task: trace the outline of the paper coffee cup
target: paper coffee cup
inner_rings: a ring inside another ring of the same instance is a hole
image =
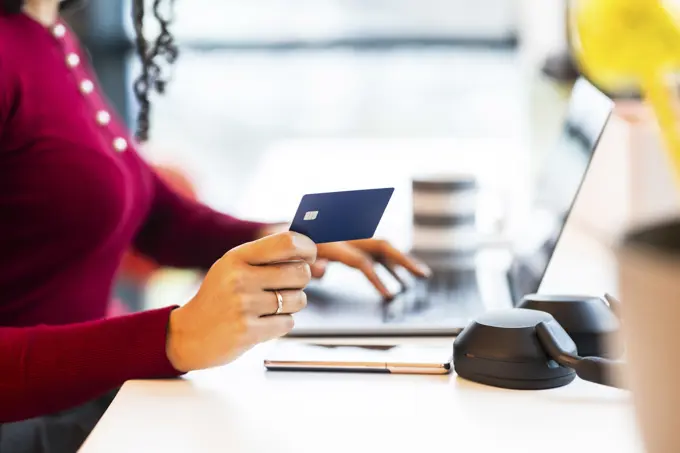
[[[476,253],[479,248],[479,235],[477,221],[479,186],[476,176],[471,174],[452,175],[426,176],[414,178],[412,182],[413,212],[412,253],[431,267],[440,268],[456,268],[461,269],[474,268]]]
[[[677,351],[680,346],[680,218],[638,229],[627,235],[617,249],[617,257],[619,266],[622,331],[628,364],[626,380],[632,392],[636,414],[647,453],[665,453],[680,452],[680,430],[678,426],[680,419],[680,362]]]

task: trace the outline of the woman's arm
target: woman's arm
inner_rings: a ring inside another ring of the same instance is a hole
[[[148,217],[137,236],[134,243],[135,249],[161,265],[174,267],[207,269],[226,252],[235,247],[262,237],[267,226],[261,223],[245,221],[216,211],[198,202],[189,199],[177,193],[171,188],[149,167],[154,193],[153,203]]]
[[[181,373],[174,369],[167,357],[166,341],[169,318],[173,308],[169,307],[117,318],[63,326],[41,326],[26,328],[14,328],[0,327],[0,423],[22,420],[55,412],[84,403],[122,385],[126,381],[132,379],[178,377]]]
[[[8,119],[13,107],[14,101],[15,86],[11,77],[3,63],[2,49],[0,46],[0,139],[2,138],[4,126]]]

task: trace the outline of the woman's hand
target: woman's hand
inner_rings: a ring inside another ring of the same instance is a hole
[[[187,372],[221,365],[232,361],[257,344],[286,335],[293,327],[293,320],[290,314],[297,312],[306,306],[306,296],[303,290],[311,279],[311,266],[316,261],[317,247],[310,239],[300,234],[289,232],[271,235],[231,250],[211,267],[195,297],[184,306],[173,311],[171,315],[166,349],[169,360],[178,371]],[[274,315],[279,305],[275,291],[279,292],[283,300],[283,314]]]
[[[361,271],[382,295],[387,299],[394,297],[379,278],[375,268],[376,264],[383,265],[398,282],[404,287],[404,283],[397,273],[397,268],[402,267],[417,277],[426,278],[432,273],[428,267],[398,250],[387,241],[374,239],[365,240],[322,244],[317,246],[317,255],[318,259],[311,267],[312,276],[317,279],[323,276],[326,266],[329,261],[339,262]]]
[[[339,262],[361,271],[375,287],[384,298],[389,299],[394,297],[379,278],[375,268],[376,264],[384,266],[390,273],[403,287],[404,283],[397,272],[397,268],[402,267],[414,275],[421,278],[428,278],[431,274],[431,270],[424,264],[401,252],[385,240],[369,239],[356,241],[321,244],[317,246],[317,260],[311,267],[312,277],[321,278],[324,274],[329,261]],[[289,225],[283,223],[267,225],[260,233],[260,238],[289,229]]]

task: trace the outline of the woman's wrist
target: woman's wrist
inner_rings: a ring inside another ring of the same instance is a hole
[[[186,373],[192,370],[187,361],[186,346],[188,340],[183,319],[183,313],[181,308],[177,308],[170,313],[166,339],[166,354],[169,361],[173,368],[182,373]]]

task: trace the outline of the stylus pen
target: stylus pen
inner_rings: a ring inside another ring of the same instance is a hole
[[[452,366],[450,362],[441,364],[433,363],[410,363],[388,362],[345,362],[339,361],[335,362],[329,361],[287,361],[265,360],[264,364],[266,368],[272,371],[306,371],[329,372],[356,372],[379,373],[402,374],[412,374],[445,375],[451,372]]]

